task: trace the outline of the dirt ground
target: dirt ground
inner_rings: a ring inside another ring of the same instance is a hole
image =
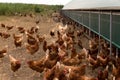
[[[21,61],[22,65],[20,69],[16,72],[14,73],[11,71],[10,64],[9,60],[8,55],[7,55],[3,58],[0,59],[0,80],[43,80],[41,74],[34,71],[30,69],[26,63],[26,61],[31,60],[38,59],[45,55],[45,54],[42,49],[42,45],[41,43],[40,48],[38,52],[33,55],[31,55],[27,53],[25,47],[23,42],[23,44],[22,47],[18,48],[15,48],[15,46],[13,42],[13,38],[12,36],[13,33],[18,34],[19,34],[19,33],[16,27],[19,26],[26,28],[24,29],[29,29],[31,27],[35,26],[39,26],[39,32],[37,32],[41,35],[47,34],[46,35],[46,37],[48,42],[52,42],[55,38],[51,38],[51,36],[49,36],[49,34],[50,30],[54,28],[55,29],[57,29],[56,25],[60,24],[62,23],[57,23],[52,20],[52,19],[45,17],[44,18],[40,16],[36,16],[35,18],[32,18],[28,16],[27,17],[13,16],[8,16],[10,17],[4,16],[0,16],[0,24],[3,23],[7,25],[15,26],[14,27],[14,28],[10,30],[9,31],[5,29],[0,26],[0,32],[2,32],[6,31],[12,35],[8,38],[9,39],[4,39],[0,37],[0,50],[4,48],[5,45],[8,45],[8,52],[7,54],[10,54],[16,58]],[[82,39],[83,44],[85,47],[89,47],[87,46],[88,41],[85,37],[83,38]],[[35,23],[36,19],[37,21],[39,18],[40,22],[41,23],[37,24]],[[24,42],[26,41],[25,36],[24,38]]]

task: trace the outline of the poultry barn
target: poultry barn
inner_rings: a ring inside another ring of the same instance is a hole
[[[80,28],[79,30],[83,29],[82,30],[84,31],[84,35],[88,38],[89,42],[89,45],[88,59],[87,59],[89,64],[88,65],[90,64],[89,68],[90,70],[90,66],[92,66],[92,72],[88,74],[94,73],[97,69],[99,73],[95,73],[97,77],[95,78],[97,79],[88,79],[88,77],[85,79],[75,79],[78,80],[120,80],[120,75],[119,70],[120,72],[119,66],[120,62],[119,64],[120,57],[119,59],[120,47],[120,35],[119,37],[120,31],[120,1],[116,0],[108,0],[104,1],[100,0],[90,0],[92,1],[86,0],[74,0],[72,1],[63,7],[61,13],[64,17],[64,20],[62,20],[63,22],[71,25],[76,26]],[[89,71],[88,68],[87,70],[86,73],[88,73],[87,71]]]

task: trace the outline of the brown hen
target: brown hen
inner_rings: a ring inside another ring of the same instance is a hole
[[[22,34],[16,35],[17,34],[13,34],[14,42],[15,46],[17,47],[21,47],[22,46],[23,36]]]
[[[28,66],[30,67],[28,68],[32,68],[31,69],[41,73],[43,72],[45,67],[44,66],[44,62],[45,58],[41,58],[43,59],[35,60],[31,60],[27,62]]]
[[[7,51],[8,45],[6,45],[4,49],[0,50],[0,58],[4,57],[7,53]]]
[[[21,66],[21,65],[20,61],[14,58],[13,56],[9,55],[9,57],[11,65],[11,70],[14,72],[18,70]]]

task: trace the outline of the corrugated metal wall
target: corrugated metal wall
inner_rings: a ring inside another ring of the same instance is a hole
[[[108,13],[101,12],[103,13],[88,11],[64,11],[63,9],[63,13],[67,16],[71,18],[73,20],[83,25],[92,31],[101,36],[107,40],[110,41],[110,14]],[[112,43],[119,48],[120,48],[120,15],[114,14],[112,14]],[[99,13],[100,15],[100,34],[99,31]]]

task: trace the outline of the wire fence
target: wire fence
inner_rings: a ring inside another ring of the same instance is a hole
[[[64,13],[62,14],[66,14],[65,15],[73,20],[78,23],[81,24],[95,33],[99,35],[105,39],[110,42],[117,47],[120,48],[120,14],[118,14],[110,12],[102,12],[86,11],[78,11],[66,10],[61,11]],[[111,25],[111,29],[110,31],[110,27]],[[100,14],[100,18],[99,16]],[[99,27],[100,25],[100,29]]]

